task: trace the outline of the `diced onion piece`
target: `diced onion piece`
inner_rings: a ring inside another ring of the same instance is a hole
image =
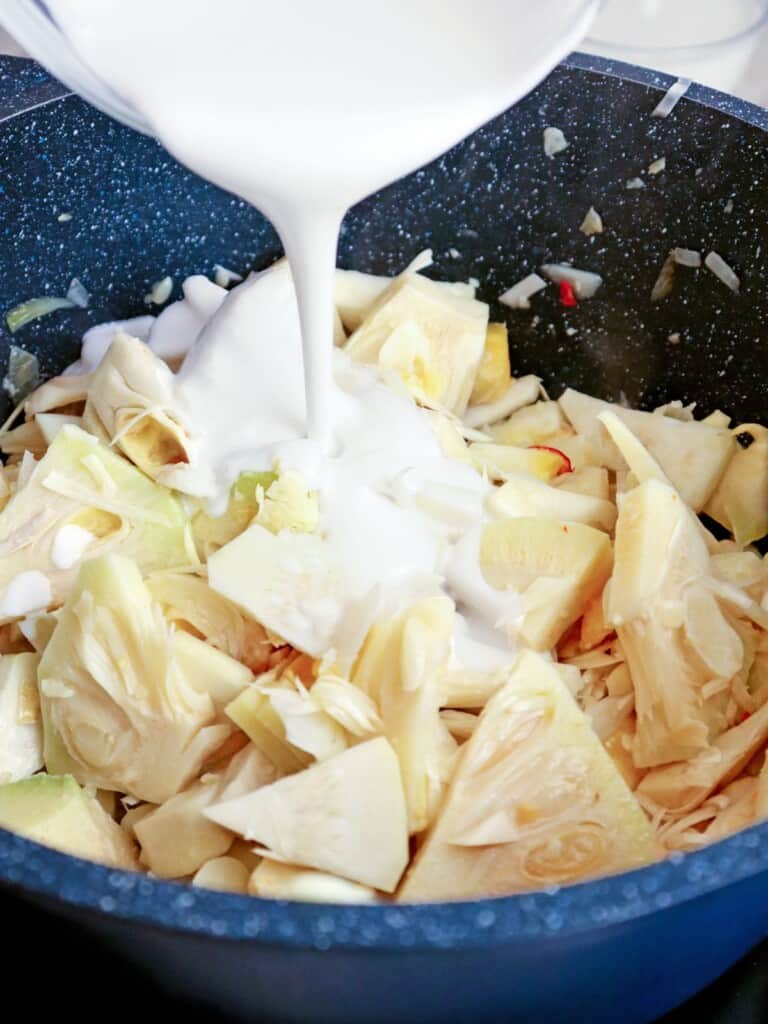
[[[720,255],[714,251],[710,251],[704,261],[706,267],[724,284],[733,292],[738,293],[740,286],[740,279],[730,266],[726,263]]]
[[[686,267],[697,269],[702,266],[702,258],[699,251],[680,247],[676,247],[672,250],[672,254],[675,264]]]
[[[691,84],[691,79],[681,77],[671,86],[652,112],[651,116],[665,118],[671,113],[681,98],[685,95]]]
[[[592,205],[587,212],[580,226],[580,231],[584,234],[588,236],[602,233],[604,229],[602,218]]]
[[[549,126],[544,129],[543,138],[544,153],[547,157],[552,158],[567,148],[569,144],[562,131],[558,128]]]
[[[66,297],[73,305],[82,308],[87,308],[91,298],[90,294],[78,278],[74,277],[71,281],[67,292]]]
[[[3,380],[3,388],[13,401],[19,402],[32,392],[39,382],[39,362],[35,355],[15,345],[10,345],[8,370]]]
[[[671,294],[673,289],[676,264],[673,250],[666,257],[659,274],[653,286],[650,297],[652,302],[657,302]]]
[[[660,173],[666,169],[666,157],[660,157],[652,162],[647,169],[648,174],[654,176]]]
[[[152,285],[149,292],[145,297],[145,303],[152,305],[163,305],[170,297],[173,287],[173,280],[171,276],[167,276]]]
[[[627,190],[637,190],[646,188],[646,183],[639,177],[635,177],[628,180],[627,181],[625,186]]]
[[[221,287],[226,288],[243,280],[243,276],[219,264],[214,264],[214,283]]]
[[[6,315],[6,322],[10,332],[14,333],[27,324],[56,310],[73,307],[73,302],[68,298],[49,296],[43,296],[22,303],[12,308]]]
[[[540,268],[545,277],[558,284],[563,281],[569,281],[579,299],[588,299],[595,295],[603,282],[603,278],[597,273],[577,269],[567,264],[546,264]]]
[[[63,212],[58,215],[57,219],[59,223],[64,223],[68,222],[72,220],[72,214],[68,212]]]
[[[546,287],[546,281],[536,273],[528,275],[505,292],[499,298],[499,302],[513,309],[529,309],[531,297]]]

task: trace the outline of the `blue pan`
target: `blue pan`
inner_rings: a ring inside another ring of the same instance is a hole
[[[765,420],[768,360],[764,346],[768,244],[768,115],[763,110],[696,86],[666,120],[649,116],[671,79],[635,68],[574,55],[530,96],[438,161],[364,202],[347,217],[340,245],[341,265],[392,274],[427,245],[436,251],[435,277],[460,280],[475,275],[488,302],[542,262],[567,260],[602,273],[606,282],[594,299],[575,310],[560,308],[556,296],[537,297],[536,313],[509,314],[513,371],[541,373],[553,394],[567,384],[648,407],[673,398],[699,402],[702,413],[719,406],[744,420]],[[347,1024],[457,1022],[647,1022],[680,1003],[724,971],[768,932],[768,823],[715,845],[635,872],[557,890],[473,903],[356,908],[272,902],[202,891],[94,866],[0,831],[0,889],[69,920],[178,992],[252,1020]],[[170,273],[176,283],[219,262],[241,271],[269,264],[281,251],[272,228],[258,213],[186,172],[153,142],[103,118],[29,61],[0,60],[0,311],[39,294],[61,294],[76,275],[93,295],[91,309],[55,313],[19,332],[12,340],[37,354],[46,375],[58,371],[77,355],[79,337],[90,324],[140,313],[147,286]],[[743,278],[740,295],[730,294],[708,271],[689,272],[666,301],[651,305],[650,289],[672,244],[720,253]],[[542,155],[542,130],[548,124],[563,128],[570,147],[553,161]],[[576,230],[590,204],[602,212],[607,232],[591,241]],[[668,168],[636,191],[625,184],[662,155]],[[0,365],[12,339],[0,327]]]

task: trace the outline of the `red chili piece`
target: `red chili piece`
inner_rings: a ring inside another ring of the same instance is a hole
[[[562,461],[562,465],[557,474],[558,476],[573,472],[573,465],[569,457],[561,450],[555,447],[544,445],[530,445],[531,449],[546,451],[558,455]]]
[[[751,717],[751,713],[747,711],[743,711],[741,716],[739,720],[739,724],[741,724],[747,720]]]
[[[562,306],[568,308],[576,307],[578,303],[573,285],[567,280],[562,280],[559,285],[560,295],[560,301]]]

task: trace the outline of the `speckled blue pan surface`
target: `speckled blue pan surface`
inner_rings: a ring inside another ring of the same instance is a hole
[[[703,413],[719,406],[743,420],[766,420],[764,325],[768,242],[768,116],[763,110],[696,86],[666,120],[649,116],[671,79],[638,69],[575,54],[528,98],[435,163],[359,205],[347,218],[340,245],[341,265],[392,274],[427,245],[435,250],[434,277],[462,280],[475,276],[488,302],[543,262],[567,261],[602,274],[606,282],[594,299],[568,311],[559,305],[555,288],[533,299],[531,311],[508,313],[514,372],[537,371],[554,394],[567,384],[648,407],[673,398],[698,402]],[[696,853],[628,874],[563,889],[498,900],[436,906],[332,907],[263,901],[207,892],[86,864],[0,831],[0,882],[95,931],[131,959],[162,975],[169,986],[255,1020],[330,1022],[528,1021],[647,1022],[712,980],[768,931],[768,824]],[[142,297],[153,282],[170,273],[176,283],[219,262],[240,272],[269,264],[281,252],[275,233],[255,211],[183,170],[153,142],[113,123],[78,100],[33,63],[5,57],[0,63],[0,311],[40,294],[63,294],[76,275],[93,295],[90,309],[55,313],[20,331],[12,340],[38,354],[45,375],[59,370],[77,355],[79,337],[90,324],[145,312]],[[668,250],[676,245],[720,253],[742,276],[742,292],[734,296],[708,270],[680,271],[674,295],[654,306],[649,294]],[[548,123],[564,129],[570,147],[555,159],[544,158],[541,132]],[[606,233],[588,240],[577,228],[591,204],[604,216]],[[663,155],[668,167],[654,178],[644,170]],[[0,366],[12,338],[0,327]],[[628,191],[626,180],[641,176],[647,187]]]

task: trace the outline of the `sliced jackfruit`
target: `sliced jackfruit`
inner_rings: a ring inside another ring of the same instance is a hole
[[[206,776],[143,816],[132,826],[141,848],[141,860],[147,868],[159,877],[180,878],[195,873],[208,861],[227,853],[234,841],[232,833],[211,821],[203,814],[206,808],[224,799],[233,799],[274,782],[279,775],[274,766],[253,746],[249,745],[233,757],[223,772]]]
[[[574,493],[555,488],[528,474],[509,474],[506,481],[500,488],[493,491],[485,503],[490,514],[502,518],[512,518],[526,516],[580,523],[608,532],[613,528],[616,517],[616,509],[612,502],[582,494]]]
[[[192,544],[187,519],[178,501],[168,491],[149,480],[129,463],[77,427],[63,427],[24,487],[17,491],[0,515],[0,599],[20,574],[33,571],[43,574],[50,586],[50,598],[45,607],[53,607],[64,601],[79,565],[57,556],[57,538],[62,529],[74,525],[92,535],[93,540],[82,554],[82,558],[113,551],[135,559],[143,572],[197,564],[197,557]]]
[[[673,487],[650,479],[628,493],[622,499],[616,528],[615,567],[606,602],[606,621],[616,628],[635,689],[637,724],[633,753],[637,767],[650,767],[690,758],[709,747],[710,740],[730,724],[728,679],[739,671],[744,657],[743,643],[708,588],[710,558],[697,521]],[[710,695],[706,687],[719,678],[725,681]]]
[[[477,369],[483,355],[488,319],[488,306],[473,299],[456,296],[429,279],[408,272],[397,278],[375,303],[362,323],[347,341],[346,350],[353,359],[398,370],[417,398],[427,399],[458,415],[463,413],[471,394]]]
[[[340,904],[353,904],[374,903],[378,901],[378,895],[374,889],[328,873],[284,863],[264,858],[250,877],[248,890],[251,894],[262,898]]]
[[[195,543],[200,554],[205,559],[238,536],[251,524],[259,510],[262,496],[277,479],[277,474],[273,472],[248,472],[240,475],[231,489],[226,510],[220,515],[214,516],[202,508],[192,517],[192,531]]]
[[[354,331],[360,326],[377,301],[393,284],[394,278],[369,274],[356,271],[337,269],[335,273],[334,286],[334,296],[336,308],[342,324],[347,331]],[[471,284],[462,282],[434,282],[443,290],[458,297],[473,299],[475,294],[475,289]]]
[[[446,729],[439,716],[441,702],[440,673],[447,666],[451,653],[454,607],[450,599],[440,596],[420,601],[398,616],[378,623],[369,631],[352,673],[352,680],[378,707],[386,736],[398,754],[408,810],[410,833],[422,832],[433,818],[442,795],[443,777],[441,766],[444,749]]]
[[[737,438],[752,438],[747,447],[737,446],[733,457],[704,509],[709,516],[729,530],[738,544],[746,546],[768,534],[768,428],[754,424],[744,424],[735,428],[732,433]]]
[[[237,858],[226,856],[221,856],[209,860],[199,868],[192,879],[191,884],[196,887],[222,892],[229,892],[243,894],[247,893],[250,874],[246,866]]]
[[[0,786],[0,828],[8,829],[34,841],[69,854],[116,868],[135,869],[137,865],[134,847],[128,836],[105,812],[96,798],[90,795],[69,775],[38,774],[29,778]]]
[[[285,529],[301,533],[312,533],[317,529],[319,518],[319,503],[317,493],[310,490],[299,473],[292,471],[287,471],[282,473],[257,496],[260,500],[257,514],[254,521],[264,528],[276,534]]]
[[[511,382],[508,333],[506,325],[502,323],[488,323],[483,354],[476,375],[470,399],[470,405],[488,404],[501,398],[507,391]]]
[[[135,563],[117,555],[107,555],[84,563],[43,655],[38,670],[45,739],[44,754],[48,771],[71,773],[83,784],[114,790],[154,803],[163,803],[189,783],[234,730],[218,713],[215,700],[204,690],[198,673],[185,673],[174,653],[174,638],[158,604],[154,603]]]
[[[480,551],[480,563],[483,574],[490,585],[499,590],[513,589],[521,593],[522,618],[518,633],[525,643],[539,651],[554,647],[567,628],[580,617],[589,601],[600,593],[611,572],[612,564],[611,542],[605,533],[582,524],[526,517],[490,522],[483,529]]]
[[[29,777],[43,767],[43,739],[37,680],[38,655],[31,653],[3,654],[0,658],[0,784],[11,783]]]
[[[402,903],[503,895],[572,882],[591,876],[626,870],[651,861],[657,856],[654,834],[644,814],[562,682],[553,664],[533,652],[521,653],[506,683],[491,699],[466,743],[437,821],[418,852],[397,896]]]
[[[665,416],[629,409],[593,398],[568,388],[559,401],[565,415],[580,435],[584,435],[598,454],[602,465],[614,470],[622,469],[623,461],[613,441],[604,433],[598,418],[602,412],[611,412],[629,428],[649,451],[687,504],[699,512],[710,498],[734,453],[734,442],[729,431],[700,422],[685,422]]]
[[[551,440],[567,430],[567,425],[559,404],[553,401],[543,400],[517,410],[507,419],[493,426],[491,432],[495,443],[522,446],[551,443],[557,448],[557,443]]]
[[[328,760],[241,797],[212,806],[204,812],[214,822],[260,844],[273,859],[320,870],[387,892],[393,892],[408,861],[407,814],[397,756],[385,738],[377,738],[351,748]]]
[[[546,482],[550,482],[560,475],[570,471],[570,463],[567,457],[557,449],[546,447],[517,448],[510,445],[491,444],[482,442],[469,445],[470,457],[476,468],[495,481],[502,481],[515,474],[526,473]]]
[[[584,466],[570,473],[564,474],[553,481],[553,485],[561,490],[592,497],[607,501],[611,500],[611,491],[609,475],[607,470],[601,467],[591,466]]]
[[[111,442],[131,461],[152,478],[160,478],[164,470],[190,461],[190,440],[184,428],[173,415],[173,375],[166,364],[160,359],[140,340],[118,331],[91,380],[84,418],[89,425],[95,417]]]

